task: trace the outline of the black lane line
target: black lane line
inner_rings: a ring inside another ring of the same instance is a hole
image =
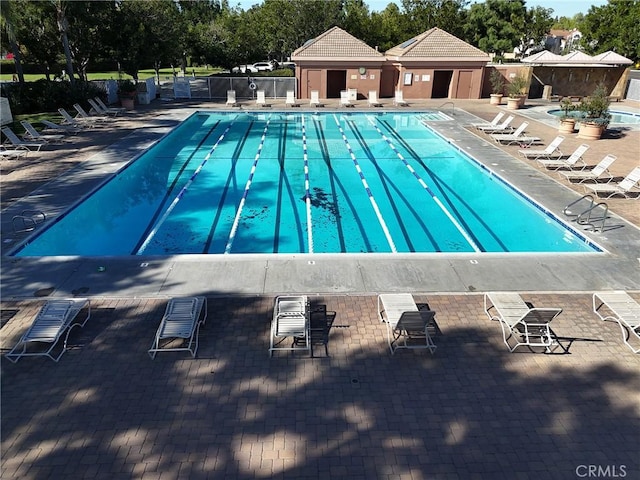
[[[501,245],[502,243],[494,234],[488,226],[474,210],[470,206],[467,202],[458,195],[444,182],[435,175],[432,170],[428,168],[419,155],[415,151],[397,132],[386,120],[380,122],[386,126],[390,133],[409,153],[424,169],[436,185],[442,186],[446,187],[446,191],[452,193],[460,202],[466,206],[468,210],[487,230]],[[484,252],[486,250],[473,231],[455,206],[448,197],[449,197],[442,188],[440,190],[447,201],[449,207],[455,214],[458,221],[462,224],[465,231],[473,240],[480,250]]]
[[[179,179],[187,166],[203,144],[210,136],[220,123],[219,119],[209,130],[203,138],[198,144],[195,150],[189,156],[176,175],[166,193],[164,198],[160,203],[144,232],[131,253],[131,255],[135,255],[142,245],[152,229],[161,213],[164,211],[166,202],[177,184]]]
[[[367,143],[358,128],[352,120],[348,120],[348,124],[357,140],[358,140],[375,169],[381,182],[398,224],[402,232],[404,238],[411,252],[415,252],[415,246],[414,246],[395,201],[390,192],[389,183],[395,191],[399,191],[398,190],[394,183],[384,172],[373,155]]]
[[[208,253],[221,215],[223,206],[226,198],[230,183],[235,176],[237,161],[250,133],[255,120],[251,117],[248,127],[240,142],[237,143],[231,159],[232,160],[232,164],[220,198],[218,204],[215,215],[206,240],[202,253]]]

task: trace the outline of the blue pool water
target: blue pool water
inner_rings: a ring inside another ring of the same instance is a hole
[[[84,255],[137,255],[255,253],[402,252],[593,252],[593,248],[561,223],[430,130],[416,113],[305,113],[197,112],[90,196],[17,252],[17,256]]]

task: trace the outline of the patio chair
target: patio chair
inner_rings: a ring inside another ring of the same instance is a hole
[[[544,347],[546,352],[550,352],[553,345],[560,345],[550,328],[549,323],[563,311],[559,308],[532,308],[523,301],[518,293],[501,293],[491,292],[484,295],[484,311],[491,320],[499,321],[503,335],[503,340],[511,353],[520,346],[535,347]],[[510,340],[515,339],[515,344],[511,345]]]
[[[2,127],[2,132],[6,137],[5,144],[10,144],[16,149],[26,149],[30,151],[38,151],[46,144],[43,142],[31,142],[20,139],[9,127]]]
[[[597,180],[605,179],[607,183],[614,179],[608,169],[618,157],[614,155],[609,154],[602,159],[599,163],[590,170],[585,169],[576,171],[560,171],[559,173],[565,177],[569,181],[577,181],[577,183],[582,183],[588,180],[598,181]]]
[[[61,134],[42,134],[36,130],[32,124],[25,120],[21,120],[20,123],[25,129],[25,133],[22,137],[26,140],[33,141],[38,141],[42,142],[46,144],[51,143],[60,143],[64,140],[65,136]]]
[[[229,106],[234,107],[238,105],[236,99],[236,91],[234,90],[228,90],[227,93],[227,98],[226,105]]]
[[[77,112],[76,119],[82,119],[86,121],[103,122],[107,121],[108,119],[106,115],[97,113],[93,115],[91,115],[85,111],[83,107],[78,103],[72,105]]]
[[[411,349],[428,349],[432,355],[435,351],[436,347],[428,331],[429,326],[434,323],[435,312],[430,310],[419,311],[411,294],[380,294],[378,298],[378,314],[380,321],[385,322],[387,327],[387,340],[392,356],[398,348]]]
[[[70,299],[50,300],[45,303],[36,316],[32,324],[9,353],[4,356],[14,364],[21,358],[27,356],[47,356],[57,363],[68,348],[68,338],[74,326],[84,327],[91,314],[91,309],[89,299]],[[27,346],[36,346],[33,344],[44,344],[50,347],[45,351],[27,351]],[[55,357],[51,353],[64,335],[64,340],[62,351]],[[86,307],[87,315],[81,323],[75,322],[76,317]]]
[[[536,160],[537,163],[547,169],[557,170],[562,168],[567,169],[573,169],[579,166],[581,170],[584,169],[586,165],[583,159],[583,155],[590,147],[586,144],[582,144],[566,159],[547,160],[541,159]]]
[[[311,349],[308,314],[308,302],[306,296],[279,296],[275,300],[271,329],[269,354],[272,356],[275,350],[305,350],[311,353]],[[282,346],[283,342],[288,338],[292,338],[292,342],[291,346]]]
[[[70,126],[78,129],[82,129],[86,127],[92,128],[96,126],[96,121],[93,119],[75,118],[68,112],[63,108],[59,108],[58,111],[63,118],[63,125]]]
[[[403,91],[401,90],[396,90],[394,95],[394,99],[393,104],[396,106],[409,106],[408,102],[405,101],[403,97]]]
[[[494,133],[490,134],[493,140],[500,144],[505,145],[511,145],[515,143],[522,145],[530,145],[540,141],[539,137],[523,135],[525,131],[528,126],[528,122],[523,122],[513,133],[509,134]]]
[[[107,110],[103,108],[93,99],[89,99],[87,100],[91,107],[90,113],[92,113],[98,116],[107,116],[111,115],[115,118],[121,112],[117,110]]]
[[[496,114],[496,115],[491,122],[486,122],[473,123],[469,125],[473,127],[475,128],[482,127],[493,127],[497,126],[500,120],[504,117],[505,113],[505,112],[501,111]]]
[[[127,109],[123,107],[112,107],[105,104],[102,99],[98,96],[94,97],[95,102],[105,111],[123,113],[127,112]]]
[[[562,153],[559,147],[566,137],[559,135],[544,149],[524,149],[518,150],[518,154],[521,155],[527,159],[537,160],[540,159],[552,159],[552,157],[558,158],[562,157]]]
[[[79,127],[75,127],[71,125],[63,125],[57,124],[48,120],[39,120],[46,128],[42,131],[48,132],[52,132],[61,133],[66,135],[70,135],[78,133],[83,130]]]
[[[321,107],[324,105],[320,102],[319,97],[319,92],[316,90],[312,90],[310,93],[310,106],[313,107]]]
[[[605,198],[610,198],[617,195],[621,195],[625,198],[632,198],[636,199],[640,198],[640,190],[634,188],[640,183],[640,166],[634,168],[623,180],[618,183],[596,184],[592,185],[586,184],[583,185],[587,190]]]
[[[478,126],[477,129],[485,133],[510,133],[514,131],[513,127],[509,124],[516,118],[512,115],[509,115],[502,123],[496,126]]]
[[[263,90],[258,90],[257,92],[256,105],[263,107],[271,107],[271,105],[267,103],[266,104],[265,91]]]
[[[295,92],[293,91],[287,91],[286,94],[286,98],[285,105],[287,106],[294,107],[298,107],[301,105],[300,104],[296,102],[295,96]]]
[[[379,102],[377,92],[376,90],[370,90],[368,96],[368,105],[371,107],[382,107],[382,103]]]
[[[340,92],[340,106],[345,107],[354,107],[354,105],[349,99],[349,93],[347,90],[343,90],[341,91]]]
[[[182,297],[169,300],[154,339],[152,347],[147,351],[153,360],[158,352],[179,351],[190,351],[192,358],[196,356],[198,346],[199,328],[205,323],[207,316],[207,302],[205,297]],[[174,346],[176,341],[181,342],[178,346]]]
[[[610,292],[599,292],[593,294],[593,311],[602,321],[611,320],[617,322],[621,329],[624,343],[635,353],[640,353],[640,344],[636,349],[630,342],[632,334],[638,342],[640,339],[640,305],[624,291],[612,291]]]

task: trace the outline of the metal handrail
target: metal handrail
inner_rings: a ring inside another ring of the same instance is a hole
[[[451,115],[454,115],[455,111],[455,107],[454,102],[450,101],[449,101],[447,102],[446,102],[439,107],[437,108],[441,109],[445,106],[450,104],[452,109],[451,110]]]
[[[46,220],[46,216],[44,212],[36,210],[24,210],[18,215],[12,216],[12,226],[15,233],[32,231],[41,223],[42,223]],[[21,229],[20,226],[20,221],[21,223]]]
[[[590,209],[594,206],[595,199],[592,194],[587,194],[572,202],[563,209],[563,214],[577,218],[581,213],[576,214],[570,210],[570,208],[584,200],[589,200],[590,204],[588,208]]]
[[[608,205],[604,202],[599,202],[583,212],[576,217],[576,222],[581,225],[587,225],[591,227],[594,232],[603,232],[604,230],[605,222],[608,217]],[[599,207],[604,207],[603,214],[601,218],[596,218],[592,223],[591,215],[594,210]],[[598,220],[600,223],[601,221],[599,231],[595,224]]]

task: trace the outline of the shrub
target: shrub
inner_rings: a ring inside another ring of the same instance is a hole
[[[23,84],[2,84],[2,96],[8,97],[12,113],[16,115],[55,111],[59,108],[71,108],[74,103],[83,102],[87,99],[104,93],[101,88],[89,82],[78,82],[72,87],[69,81],[48,81],[43,79],[33,82],[27,82]]]

